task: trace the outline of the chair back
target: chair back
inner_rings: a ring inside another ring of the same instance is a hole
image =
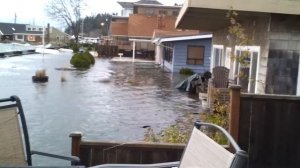
[[[228,87],[229,79],[229,69],[223,66],[217,66],[213,68],[213,83],[215,88],[226,88]]]
[[[27,150],[28,149],[30,150],[26,123],[24,124],[25,120],[22,107],[19,100],[17,96],[13,96],[6,99],[0,99],[0,166],[22,166],[31,165],[31,157]]]
[[[180,167],[178,168],[191,168],[195,167],[200,168],[228,168],[230,167],[234,157],[234,154],[231,153],[225,149],[225,148],[218,144],[206,135],[196,128],[194,128],[191,135],[190,139],[187,145],[181,160]]]

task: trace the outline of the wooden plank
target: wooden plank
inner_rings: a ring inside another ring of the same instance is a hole
[[[299,122],[300,114],[300,99],[294,96],[263,95],[248,95],[243,94],[241,97],[241,115],[239,145],[244,149],[248,144],[249,160],[249,168],[255,168],[270,167],[279,168],[283,167],[285,168],[300,167],[300,131],[299,133],[300,126]],[[246,123],[250,120],[250,124]]]
[[[80,157],[83,157],[83,164],[86,166],[92,166],[107,163],[137,164],[141,164],[156,163],[164,162],[179,161],[185,146],[184,144],[174,144],[166,143],[162,144],[158,143],[122,143],[100,142],[87,142],[83,141],[81,144],[81,151],[84,155],[80,154]]]

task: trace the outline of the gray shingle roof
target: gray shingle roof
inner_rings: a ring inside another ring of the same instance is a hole
[[[164,5],[156,0],[140,0],[136,2],[122,2],[118,1],[119,4],[124,8],[133,8],[134,4],[142,4],[157,5]]]
[[[133,3],[131,2],[117,2],[124,8],[133,8]]]
[[[139,4],[146,4],[159,5],[164,5],[156,0],[140,0],[134,3]]]
[[[15,33],[24,32],[25,32],[26,28],[26,24],[22,24],[6,23],[0,23],[0,31],[5,35],[11,35]]]
[[[26,25],[29,25],[27,24],[23,24],[7,23],[0,23],[0,31],[1,31],[3,35],[7,35],[20,34],[43,34],[42,31],[26,31]]]

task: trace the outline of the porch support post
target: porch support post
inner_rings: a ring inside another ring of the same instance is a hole
[[[239,132],[240,108],[240,100],[241,90],[241,86],[231,86],[229,87],[230,91],[229,93],[230,95],[229,112],[229,132],[232,136],[237,143],[238,141],[239,136]]]
[[[132,62],[135,62],[135,49],[136,41],[133,41],[133,53],[132,54],[133,58]]]
[[[83,134],[80,132],[76,132],[72,133],[68,136],[71,137],[71,155],[73,156],[75,156],[79,157],[80,153],[80,147],[81,139]]]

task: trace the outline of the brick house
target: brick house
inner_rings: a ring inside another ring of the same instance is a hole
[[[296,95],[300,95],[300,70],[299,66],[300,52],[300,18],[299,1],[283,0],[273,0],[267,1],[253,0],[249,1],[235,0],[230,1],[216,0],[212,3],[208,3],[204,0],[187,0],[181,10],[176,22],[176,28],[199,30],[199,29],[213,32],[213,48],[212,53],[211,68],[218,65],[227,66],[230,70],[230,78],[237,84],[242,85],[244,91],[255,93],[285,94]],[[245,29],[245,32],[251,40],[250,46],[232,46],[230,43],[230,37],[228,31],[229,21],[226,15],[231,8],[238,13],[238,20]],[[246,80],[234,80],[235,76],[239,74],[241,70],[241,66],[238,61],[230,59],[230,52],[233,51],[237,56],[246,51],[250,53],[247,61],[249,62],[246,73],[248,77]]]
[[[133,8],[132,10],[133,14],[129,14],[129,17],[123,16],[113,16],[112,21],[110,26],[111,40],[112,38],[111,44],[118,46],[120,52],[124,53],[125,56],[131,56],[133,51],[132,47],[132,43],[136,43],[134,45],[137,53],[146,53],[147,57],[154,58],[155,45],[151,43],[152,35],[153,37],[154,30],[176,31],[175,27],[174,27],[176,19],[180,9],[180,6],[165,6],[154,0],[142,0],[132,4]],[[128,40],[130,39],[135,39],[132,41]]]

